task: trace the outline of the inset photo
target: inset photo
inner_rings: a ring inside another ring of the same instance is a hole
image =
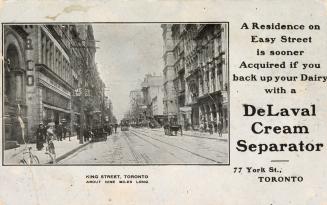
[[[41,24],[35,23],[2,23],[3,77],[2,81],[3,97],[2,162],[4,166],[87,166],[168,165],[230,165],[230,134],[229,38],[229,26],[228,22],[206,23],[180,23],[176,22],[130,23],[79,23],[70,23]]]

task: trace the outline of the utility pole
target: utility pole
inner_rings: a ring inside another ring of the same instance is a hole
[[[101,91],[101,124],[102,128],[105,122],[105,114],[107,109],[106,107],[105,100],[106,94],[105,96],[105,91],[109,91],[108,89],[104,89],[106,88],[104,83],[103,86],[103,87]],[[108,99],[108,104],[109,102],[109,97]]]
[[[85,93],[85,72],[87,68],[87,60],[86,58],[86,63],[84,63],[84,68],[82,69],[81,78],[82,76],[81,95],[81,102],[80,107],[81,105],[80,116],[80,125],[81,123],[80,130],[80,134],[79,143],[82,144],[84,143],[84,139],[83,139],[85,127],[85,115],[84,111]]]
[[[75,49],[80,51],[78,51],[81,57],[82,66],[81,71],[82,84],[81,87],[81,96],[80,109],[81,107],[80,114],[80,131],[79,129],[80,134],[79,143],[82,144],[84,143],[84,139],[84,137],[83,139],[86,122],[85,124],[86,119],[84,109],[85,111],[85,80],[87,72],[89,69],[89,48],[91,48],[96,49],[100,47],[93,46],[89,46],[89,42],[100,42],[94,39],[89,39],[89,37],[87,33],[84,40],[78,37],[76,37],[74,45],[71,41],[71,48],[77,48]],[[64,36],[65,34],[68,40],[70,38],[63,32]],[[82,49],[82,51],[80,50],[78,49]],[[85,42],[84,44],[82,43]]]
[[[84,143],[84,137],[83,139],[84,133],[84,131],[86,128],[85,124],[86,126],[85,108],[85,84],[86,72],[88,69],[88,60],[89,60],[88,56],[89,56],[87,52],[88,52],[89,45],[88,44],[88,36],[86,36],[85,43],[85,45],[78,48],[84,48],[82,52],[82,53],[85,52],[83,56],[85,58],[81,61],[83,62],[83,66],[81,74],[82,79],[81,92],[81,102],[80,107],[81,105],[80,118],[80,125],[81,123],[80,130],[80,136],[79,143],[82,144]],[[83,41],[82,39],[81,41]]]

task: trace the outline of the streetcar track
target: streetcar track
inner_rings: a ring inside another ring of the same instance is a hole
[[[131,143],[132,141],[126,132],[123,132],[125,136],[125,138],[124,138],[127,143],[128,146],[131,151],[131,152],[133,156],[137,162],[138,163],[144,163],[142,162],[140,162],[140,160],[143,161],[145,161],[145,163],[149,164],[151,162],[146,158],[143,156],[145,155],[139,154],[132,148]],[[142,160],[140,159],[144,159]]]
[[[134,157],[134,159],[137,163],[141,163],[140,162],[137,156],[136,155],[135,151],[134,150],[131,146],[129,141],[127,139],[127,135],[124,131],[123,134],[126,136],[124,137],[123,137],[127,144],[131,152],[133,157]]]
[[[183,133],[183,136],[191,137],[196,138],[203,139],[207,139],[219,141],[228,141],[226,140],[217,138],[207,137],[201,137],[193,135],[191,135]],[[157,130],[149,130],[152,132],[157,132]]]
[[[140,139],[146,142],[159,149],[159,150],[163,150],[171,155],[175,158],[181,161],[181,162],[185,162],[184,160],[178,157],[173,153],[169,151],[168,150],[158,146],[158,145],[155,144],[151,142],[150,141],[143,138],[139,136],[134,133],[130,132]]]
[[[227,156],[227,154],[223,152],[216,150],[215,151],[222,155],[219,156],[223,157]],[[151,133],[148,133],[147,132],[138,130],[139,134],[140,133],[147,135]],[[153,134],[159,137],[163,137],[159,134],[157,133],[152,133]],[[199,137],[197,138],[201,138],[203,137]],[[137,132],[137,131],[133,130],[136,132]]]
[[[130,132],[139,137],[142,138],[142,137],[137,134],[142,134],[147,137],[160,142],[176,148],[178,148],[182,150],[192,154],[201,158],[206,159],[213,162],[218,163],[224,163],[204,156],[197,153],[191,151],[187,149],[185,149],[179,146],[174,145],[170,143],[165,142],[158,139],[152,137],[144,133],[140,133],[135,131],[136,130],[131,131],[130,129]]]
[[[116,154],[119,153],[119,149],[118,148],[114,148],[112,154],[114,156],[118,155]],[[118,137],[119,136],[115,135],[111,138],[113,139],[113,143],[116,143],[116,145],[118,141]],[[110,163],[114,163],[115,162],[115,158],[111,158]]]
[[[140,137],[134,133],[130,132],[140,139],[146,142],[159,149],[159,150],[163,150],[167,153],[171,155],[175,158],[181,161],[182,162],[186,162],[175,155],[175,154],[169,151],[168,150],[158,146],[159,145],[157,145],[153,143],[148,140],[144,139],[145,138]],[[144,157],[144,154],[140,153],[143,157]]]
[[[146,139],[148,138],[178,149],[196,156],[203,159],[216,163],[223,163],[223,162],[210,158],[198,153],[192,151],[186,148],[181,147],[177,145],[172,144],[168,142],[163,141],[159,139],[156,138],[159,137],[163,137],[157,133],[153,132],[154,133],[150,133],[145,130],[131,130],[128,132],[122,132],[123,134],[124,141],[126,142],[127,146],[130,151],[132,159],[138,164],[151,164],[152,160],[151,159],[146,153],[140,152],[133,148],[134,144],[138,146],[140,146],[138,141],[129,134],[130,133],[132,134],[143,141],[144,141],[160,150],[162,150],[176,159],[184,163],[185,163],[185,159],[180,159],[174,152],[170,151],[168,147],[166,148],[154,143],[153,141]],[[79,153],[86,150],[86,148],[84,148],[75,153],[71,156],[69,157],[75,156]],[[118,138],[118,136],[114,136],[112,140],[117,142]],[[114,149],[112,155],[116,155],[118,151],[118,150]],[[114,160],[113,158],[110,163],[111,165],[114,161]],[[149,135],[153,135],[152,134],[157,136],[158,137],[153,137]],[[225,157],[223,156],[217,156],[220,157]]]

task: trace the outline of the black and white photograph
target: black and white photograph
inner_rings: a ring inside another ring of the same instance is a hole
[[[2,165],[7,166],[69,165],[74,166],[85,165],[230,165],[230,155],[229,42],[229,26],[228,22],[204,23],[154,22],[148,23],[140,22],[70,23],[2,23],[3,76],[2,149]]]
[[[326,120],[327,114],[327,57],[327,0],[264,0],[260,1],[196,0],[188,1],[170,0],[106,1],[102,0],[22,1],[0,1],[0,18],[2,77],[1,98],[0,205],[91,205],[217,205],[327,205],[327,167],[325,162],[327,154]]]

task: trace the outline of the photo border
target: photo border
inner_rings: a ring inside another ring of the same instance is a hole
[[[1,34],[2,36],[2,70],[2,79],[1,77],[2,85],[2,93],[4,93],[4,25],[45,25],[68,24],[199,24],[197,23],[206,24],[217,24],[226,23],[228,28],[227,39],[227,56],[228,58],[227,63],[228,89],[227,93],[228,99],[228,110],[229,114],[228,119],[228,163],[218,164],[199,164],[195,163],[181,164],[154,163],[148,164],[54,164],[56,165],[50,164],[29,165],[9,164],[5,164],[4,159],[5,144],[4,113],[4,95],[2,94],[2,141],[2,166],[19,167],[27,167],[31,166],[35,167],[54,166],[52,167],[60,166],[71,166],[75,167],[82,166],[230,166],[231,155],[230,136],[230,130],[231,120],[230,122],[231,115],[230,106],[231,102],[230,95],[231,86],[230,81],[230,46],[229,48],[230,40],[230,26],[229,21],[193,21],[177,22],[167,21],[169,22],[161,21],[146,21],[142,22],[138,21],[135,22],[131,21],[124,22],[1,22],[1,26],[2,30]]]

